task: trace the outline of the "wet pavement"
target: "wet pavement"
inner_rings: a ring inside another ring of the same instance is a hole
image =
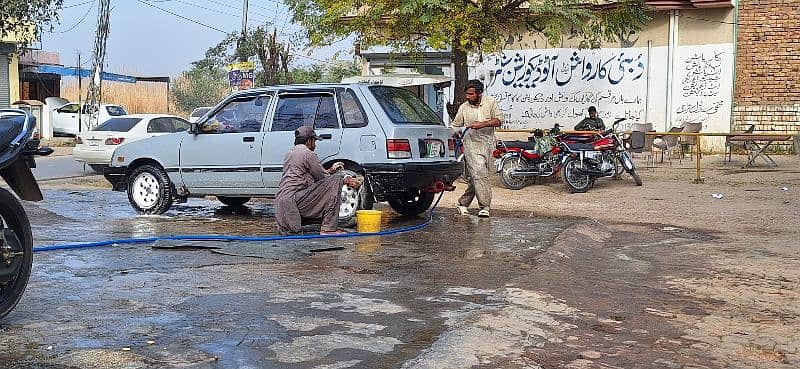
[[[666,277],[707,273],[692,247],[714,239],[714,235],[667,225],[639,224],[602,224],[583,218],[543,218],[531,213],[495,211],[491,220],[457,216],[452,208],[437,211],[429,228],[393,236],[299,241],[242,242],[200,242],[174,241],[36,253],[30,285],[19,307],[0,324],[0,368],[130,368],[171,367],[212,368],[482,368],[702,367],[705,357],[680,335],[680,327],[670,320],[673,311],[700,316],[719,301],[691,299],[668,288]],[[102,190],[47,190],[44,202],[28,205],[37,246],[183,234],[274,235],[270,203],[258,202],[241,209],[226,208],[215,201],[194,199],[176,206],[164,216],[137,216],[127,202],[126,194]],[[421,223],[425,217],[403,218],[384,208],[384,229]]]

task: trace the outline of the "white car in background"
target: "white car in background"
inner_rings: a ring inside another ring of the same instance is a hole
[[[98,111],[89,113],[93,109],[86,105],[81,109],[78,103],[72,103],[65,99],[58,97],[50,97],[46,99],[47,106],[52,110],[52,120],[53,134],[57,136],[74,136],[81,132],[88,131],[90,122],[99,125],[111,118],[129,114],[122,105],[108,104],[101,104]],[[79,129],[79,112],[83,111],[80,115],[81,129]]]
[[[122,144],[139,140],[145,138],[186,131],[191,124],[182,118],[173,115],[155,114],[135,114],[111,118],[90,131],[80,133],[75,137],[76,145],[73,152],[74,158],[78,161],[89,165],[94,171],[102,173],[104,167],[109,166],[114,150]]]
[[[197,108],[196,108],[190,113],[188,121],[191,123],[195,123],[196,122],[202,117],[210,110],[214,107],[199,107]]]

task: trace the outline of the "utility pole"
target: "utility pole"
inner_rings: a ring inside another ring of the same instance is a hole
[[[99,111],[99,107],[101,100],[102,92],[101,88],[102,80],[103,66],[106,54],[106,43],[109,31],[110,4],[110,0],[100,0],[99,14],[95,42],[93,53],[93,67],[87,99],[87,106],[93,107],[92,115],[89,120],[89,128],[93,128],[97,123],[97,119]]]
[[[78,89],[78,104],[79,108],[78,117],[78,133],[82,132],[82,116],[83,108],[81,100],[82,88],[82,77],[81,58],[80,49],[77,52],[77,65]]]
[[[247,34],[247,27],[249,0],[243,0],[242,28],[242,34],[238,44],[241,46],[246,42]],[[248,62],[246,53],[241,53],[241,48],[239,48],[240,54],[240,62]]]

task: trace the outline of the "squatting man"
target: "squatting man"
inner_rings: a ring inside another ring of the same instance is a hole
[[[347,233],[337,229],[341,199],[341,191],[344,184],[353,188],[361,187],[361,182],[355,178],[337,173],[344,169],[343,163],[339,162],[334,163],[329,170],[324,168],[315,152],[317,141],[321,139],[311,126],[303,126],[295,130],[295,145],[285,156],[282,176],[276,198],[276,221],[281,234],[297,234],[301,233],[302,219],[322,219],[320,235],[340,234]]]

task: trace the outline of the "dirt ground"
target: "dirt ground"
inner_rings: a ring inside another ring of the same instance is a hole
[[[686,159],[644,168],[641,156],[636,158],[644,185],[638,188],[628,176],[620,180],[599,180],[587,194],[569,194],[559,179],[545,180],[518,191],[504,190],[496,180],[491,220],[457,216],[453,205],[463,186],[444,196],[430,229],[383,240],[341,244],[345,250],[277,260],[243,262],[241,258],[196,254],[190,259],[154,250],[130,257],[131,248],[37,254],[32,284],[19,308],[0,325],[0,368],[208,367],[349,368],[800,368],[800,243],[800,156],[775,157],[780,167],[741,170],[742,158],[724,164],[720,156],[704,156],[703,183],[694,183],[694,162]],[[197,205],[179,211],[201,213],[193,218],[143,219],[114,212],[115,222],[96,226],[115,234],[132,228],[142,234],[199,231],[219,218],[234,232],[270,232],[264,228],[247,229],[253,218],[230,217]],[[124,204],[124,195],[108,193],[106,182],[98,177],[44,183],[48,194],[74,200],[78,209],[95,200],[111,208]],[[32,207],[38,228],[54,228],[53,239],[72,233],[75,222]],[[255,205],[252,216],[268,216],[269,208]],[[64,295],[62,286],[81,286]],[[96,289],[107,289],[106,296],[97,296]],[[153,343],[135,345],[145,337]]]

